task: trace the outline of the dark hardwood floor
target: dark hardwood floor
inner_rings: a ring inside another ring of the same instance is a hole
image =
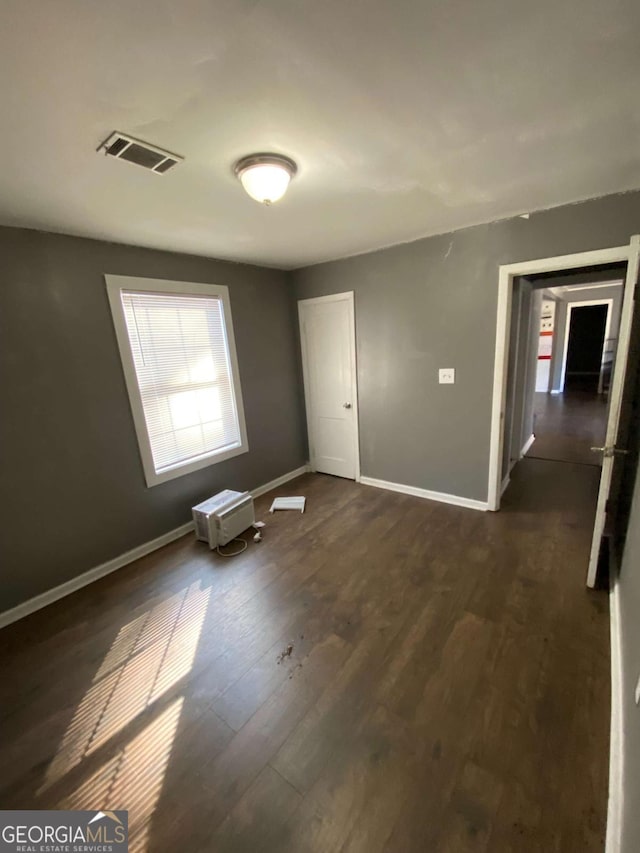
[[[589,450],[593,446],[602,446],[604,442],[608,409],[605,396],[586,391],[572,391],[557,395],[536,392],[534,400],[535,424],[534,430],[536,438],[527,455],[529,457],[600,466],[602,457]]]
[[[306,475],[276,492],[307,495],[307,512],[267,515],[272,494],[257,500],[257,515],[267,521],[264,540],[234,559],[222,559],[188,536],[2,631],[0,751],[1,808],[128,808],[133,851],[254,851],[388,853],[490,851],[584,853],[603,850],[607,789],[609,713],[608,596],[584,589],[598,472],[594,467],[525,460],[515,468],[501,513],[491,514],[438,504],[321,475]]]

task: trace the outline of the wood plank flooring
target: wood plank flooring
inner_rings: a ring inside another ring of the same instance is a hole
[[[222,559],[188,536],[1,632],[0,807],[5,808],[128,808],[132,851],[275,851],[287,853],[349,853],[603,851],[607,789],[609,706],[608,597],[584,588],[598,469],[526,459],[516,468],[499,515],[438,504],[321,475],[307,475],[275,492],[307,495],[307,512],[267,514],[273,493],[257,500],[257,515],[267,522],[263,540],[235,559]]]
[[[591,446],[603,446],[605,437],[608,409],[606,397],[588,392],[572,391],[557,395],[537,392],[534,396],[535,425],[534,430],[536,438],[527,455],[530,458],[539,458],[597,466],[601,466],[601,457],[590,450]]]

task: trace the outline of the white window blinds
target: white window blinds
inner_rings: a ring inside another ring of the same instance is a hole
[[[235,396],[222,300],[217,297],[121,290],[121,299],[155,470],[157,474],[199,459],[240,447],[242,439]]]

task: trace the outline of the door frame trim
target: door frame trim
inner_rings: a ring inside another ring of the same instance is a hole
[[[569,270],[589,266],[612,263],[628,263],[631,251],[631,244],[624,246],[583,252],[502,265],[499,266],[493,389],[490,430],[490,448],[488,472],[488,510],[495,511],[500,509],[501,473],[501,464],[504,436],[504,417],[506,400],[509,338],[513,289],[513,281],[518,276]]]
[[[565,324],[563,351],[561,366],[561,376],[559,385],[560,393],[564,391],[566,375],[566,365],[568,353],[568,348],[572,311],[576,308],[603,305],[607,305],[607,310],[602,350],[601,355],[601,365],[600,376],[602,376],[602,362],[604,355],[605,346],[608,339],[611,327],[611,318],[613,303],[613,298],[607,299],[588,300],[577,302],[567,302],[567,314]]]
[[[609,408],[604,446],[615,446],[618,438],[619,424],[623,400],[623,393],[627,370],[634,310],[635,293],[640,269],[640,234],[631,236],[624,287],[617,346],[609,394]],[[592,588],[596,582],[598,560],[606,521],[606,507],[609,496],[616,456],[603,455],[602,465],[594,525],[594,530],[587,577],[587,585]],[[626,354],[624,359],[620,359],[621,352]]]
[[[311,451],[310,432],[309,428],[310,418],[307,368],[305,354],[306,339],[302,315],[302,306],[342,301],[347,303],[349,314],[350,359],[353,382],[352,392],[355,429],[354,439],[355,443],[355,482],[361,482],[359,409],[355,313],[355,298],[354,291],[348,291],[328,295],[298,300],[298,315],[300,335],[300,345],[303,379],[307,428],[307,436],[309,447],[310,469],[314,471],[314,455]]]

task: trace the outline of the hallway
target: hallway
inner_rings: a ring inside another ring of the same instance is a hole
[[[534,399],[534,427],[535,441],[527,454],[528,458],[544,459],[596,466],[600,465],[600,456],[589,449],[593,446],[602,446],[605,438],[607,410],[607,401],[605,395],[597,395],[591,392],[572,391],[557,395],[546,393],[536,393]]]
[[[268,521],[263,541],[232,560],[223,560],[189,535],[2,631],[0,731],[0,795],[5,808],[128,808],[132,852],[192,851],[287,853],[473,853],[603,853],[606,816],[610,706],[608,601],[606,593],[588,591],[584,586],[598,475],[597,467],[525,459],[515,467],[500,513],[485,513],[382,490],[324,475],[308,474],[256,500],[257,517]],[[306,513],[267,514],[274,494],[305,494]]]

